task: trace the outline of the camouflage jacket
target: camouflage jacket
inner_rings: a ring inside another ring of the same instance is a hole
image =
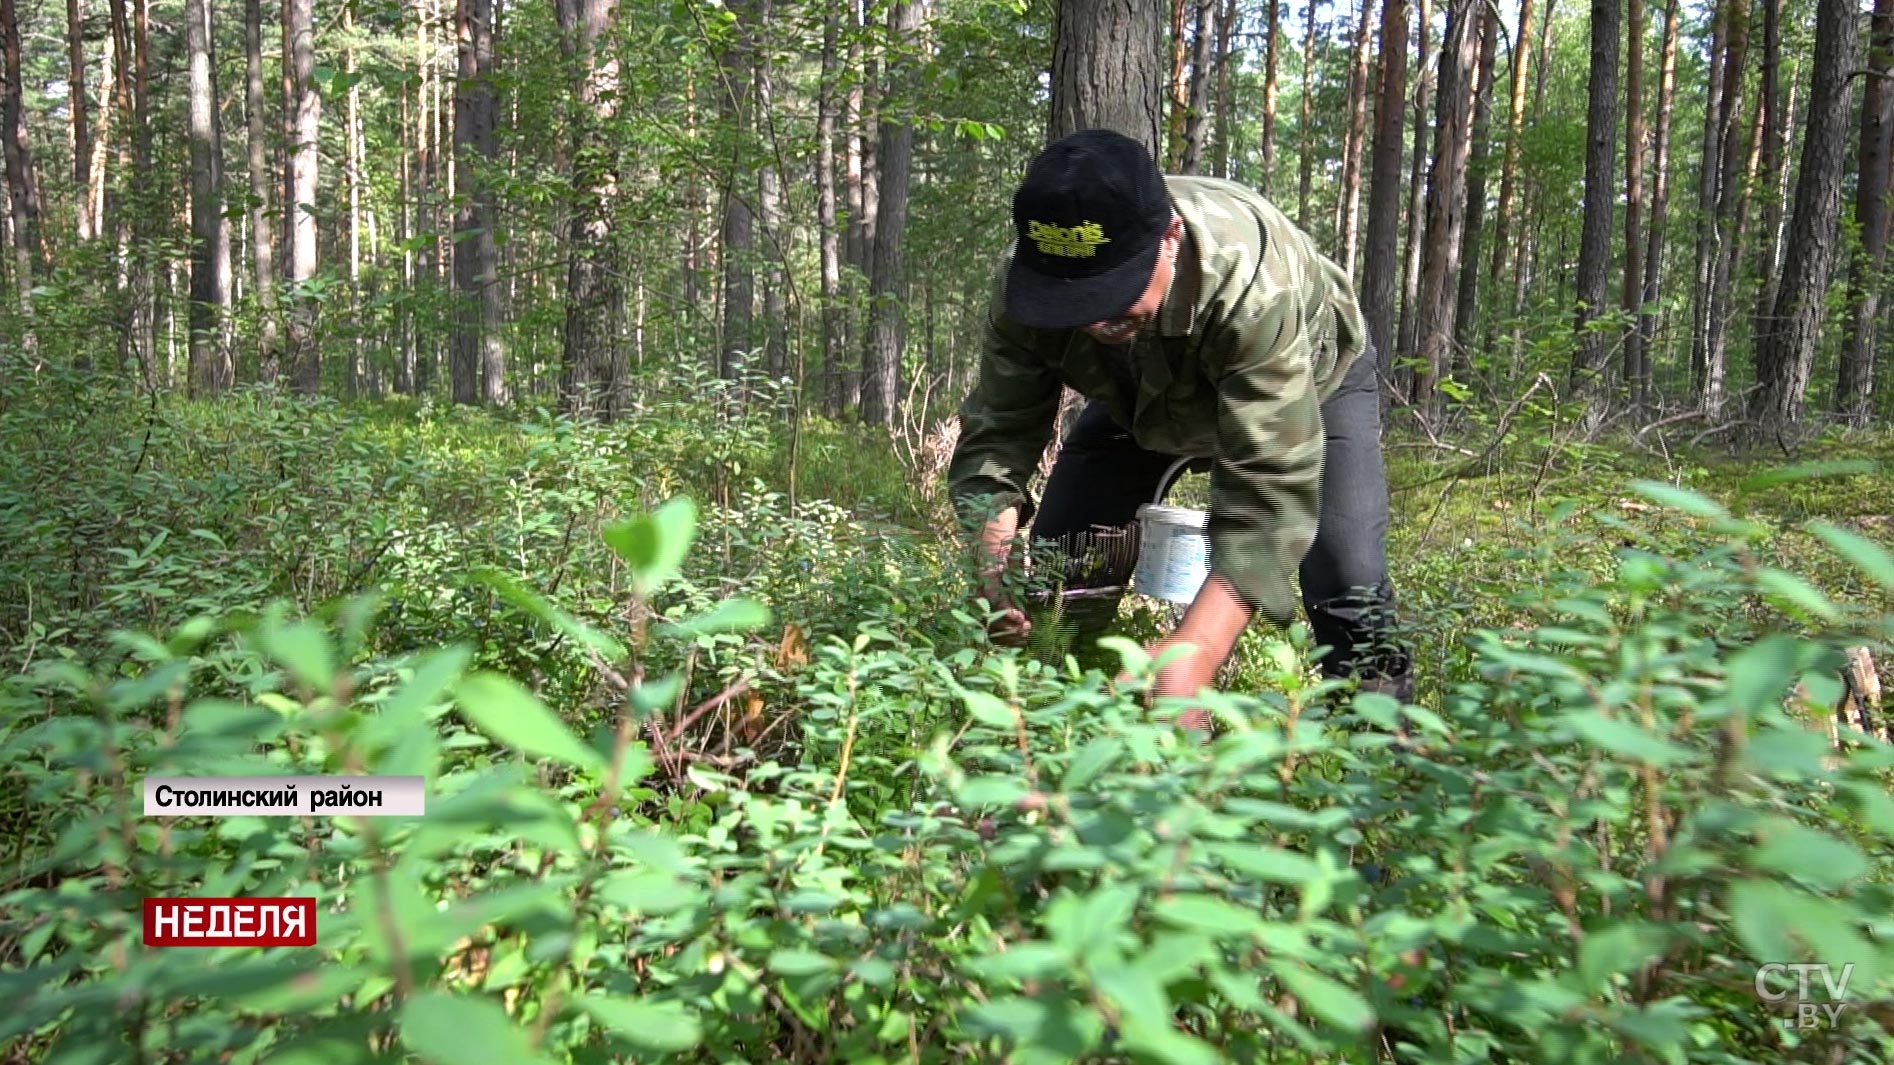
[[[1365,324],[1347,276],[1281,211],[1248,188],[1215,178],[1170,176],[1166,184],[1186,230],[1179,263],[1194,256],[1198,277],[1179,267],[1154,325],[1123,348],[1101,345],[1078,330],[1026,330],[1005,315],[1002,289],[1007,263],[1001,263],[988,312],[980,377],[961,408],[959,440],[949,470],[950,493],[964,516],[975,520],[1017,504],[1023,529],[1037,508],[1025,488],[1053,434],[1061,383],[1098,402],[1147,449],[1180,456],[1211,457],[1211,573],[1224,577],[1248,604],[1279,626],[1295,616],[1295,574],[1314,539],[1318,520],[1324,435],[1319,408],[1367,344]]]

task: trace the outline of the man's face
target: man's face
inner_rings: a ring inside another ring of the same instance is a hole
[[[1084,327],[1083,331],[1100,344],[1119,346],[1126,344],[1155,319],[1171,283],[1182,230],[1182,220],[1174,217],[1170,228],[1162,239],[1163,243],[1149,283],[1137,301],[1120,316]]]

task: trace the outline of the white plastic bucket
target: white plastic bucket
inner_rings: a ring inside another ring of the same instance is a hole
[[[1208,514],[1202,511],[1153,503],[1140,506],[1136,514],[1141,527],[1139,559],[1133,574],[1134,585],[1141,594],[1183,605],[1192,603],[1207,579],[1209,569]]]

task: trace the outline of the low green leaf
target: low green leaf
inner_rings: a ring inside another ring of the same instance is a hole
[[[475,580],[499,594],[503,600],[582,645],[596,651],[609,662],[618,662],[626,658],[627,650],[622,642],[569,614],[509,574],[494,567],[484,567],[475,572]]]
[[[1259,930],[1264,922],[1255,912],[1215,896],[1200,894],[1180,894],[1158,901],[1152,909],[1158,919],[1180,927],[1199,930],[1220,937],[1245,936]]]
[[[1321,877],[1321,869],[1315,862],[1304,855],[1280,848],[1244,842],[1211,844],[1204,847],[1208,854],[1244,874],[1268,882],[1295,885],[1303,884]]]
[[[568,765],[595,771],[603,770],[605,760],[597,751],[579,741],[543,703],[510,677],[490,672],[481,672],[462,679],[456,689],[457,702],[463,715],[490,738],[530,756],[550,758]]]
[[[258,634],[259,641],[268,655],[312,691],[325,694],[334,682],[335,668],[334,653],[322,628],[311,620],[300,620],[290,624],[265,624]]]
[[[636,594],[645,597],[661,588],[679,573],[696,534],[697,513],[695,503],[688,497],[678,497],[667,502],[653,512],[609,525],[601,531],[608,546],[629,565]]]
[[[1141,1015],[1126,1018],[1121,1036],[1126,1048],[1167,1065],[1221,1065],[1226,1059],[1213,1047],[1201,1039],[1176,1030],[1167,1016],[1153,1020]]]
[[[1067,791],[1081,790],[1118,759],[1125,751],[1124,743],[1114,737],[1105,737],[1089,741],[1075,753],[1061,782],[1062,788]]]
[[[1288,990],[1318,1018],[1342,1030],[1357,1034],[1366,1032],[1375,1022],[1375,1013],[1367,1001],[1358,993],[1330,977],[1299,965],[1271,960],[1267,965]]]
[[[838,964],[835,960],[819,953],[801,949],[781,948],[772,952],[766,962],[770,971],[789,977],[802,977],[835,971]]]
[[[1815,620],[1825,623],[1832,623],[1840,617],[1838,609],[1829,598],[1801,577],[1773,567],[1765,567],[1757,573],[1756,584],[1765,592]]]
[[[1868,538],[1829,522],[1817,520],[1809,523],[1809,529],[1839,555],[1856,566],[1884,589],[1894,590],[1894,554]]]
[[[1793,906],[1794,895],[1781,885],[1766,880],[1746,879],[1736,881],[1729,886],[1727,900],[1733,931],[1753,959],[1759,962],[1784,962],[1799,958],[1801,954],[1788,934],[1787,910]]]
[[[604,901],[641,914],[660,915],[668,914],[693,904],[701,897],[701,889],[679,881],[673,874],[653,869],[614,872],[599,882],[597,896]]]
[[[1797,640],[1784,634],[1772,634],[1731,654],[1726,666],[1727,699],[1731,710],[1739,715],[1754,716],[1780,698],[1792,679],[1797,657]]]
[[[1661,931],[1648,925],[1627,921],[1587,932],[1578,951],[1578,973],[1587,991],[1595,994],[1604,990],[1610,977],[1635,971],[1651,960],[1662,955],[1665,945]]]
[[[686,638],[723,633],[749,632],[770,624],[772,613],[764,606],[754,600],[739,598],[724,601],[705,614],[665,627],[665,634]]]
[[[1629,485],[1633,490],[1660,505],[1698,517],[1709,519],[1721,519],[1730,517],[1727,510],[1698,492],[1664,483],[1647,480],[1636,480]]]
[[[535,1050],[527,1032],[513,1023],[499,1003],[489,998],[438,991],[426,991],[409,1000],[401,1010],[399,1023],[402,1042],[427,1061],[442,1065],[515,1065],[546,1061]]]
[[[970,713],[981,723],[995,728],[1011,728],[1015,726],[1015,718],[1013,712],[1003,700],[990,693],[973,690],[962,690],[961,695]]]
[[[1164,989],[1147,975],[1132,967],[1114,965],[1102,967],[1092,974],[1093,983],[1103,995],[1117,1007],[1122,1020],[1128,1023],[1134,1018],[1148,1025],[1157,1026],[1167,1023],[1172,1007]]]
[[[1758,868],[1805,879],[1823,888],[1838,888],[1871,872],[1871,863],[1860,850],[1848,842],[1785,819],[1773,819],[1762,831],[1763,839],[1750,853],[1751,862]]]
[[[1070,970],[1073,960],[1069,954],[1047,943],[1037,942],[1025,942],[971,959],[970,964],[975,971],[987,979],[1000,981],[1044,979]]]
[[[680,1003],[654,1002],[594,995],[584,995],[577,998],[575,1004],[600,1024],[628,1043],[653,1052],[672,1053],[690,1050],[698,1046],[702,1039],[702,1029],[697,1019]]]
[[[1660,767],[1669,766],[1688,757],[1688,752],[1680,746],[1652,734],[1620,718],[1608,717],[1595,709],[1565,715],[1564,722],[1581,738],[1593,746],[1622,757]]]

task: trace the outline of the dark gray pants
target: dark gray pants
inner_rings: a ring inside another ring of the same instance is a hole
[[[1382,452],[1374,351],[1366,351],[1354,362],[1338,390],[1322,407],[1325,441],[1319,530],[1299,572],[1302,600],[1317,643],[1331,648],[1320,664],[1325,676],[1406,679],[1411,671],[1409,656],[1394,637],[1394,591],[1387,567],[1385,544],[1389,521],[1389,500]],[[1160,483],[1179,457],[1142,449],[1100,403],[1088,404],[1063,442],[1030,532],[1034,540],[1055,539],[1098,526],[1117,527],[1133,523],[1139,506],[1160,497]],[[1200,459],[1185,468],[1208,471],[1210,460]]]

